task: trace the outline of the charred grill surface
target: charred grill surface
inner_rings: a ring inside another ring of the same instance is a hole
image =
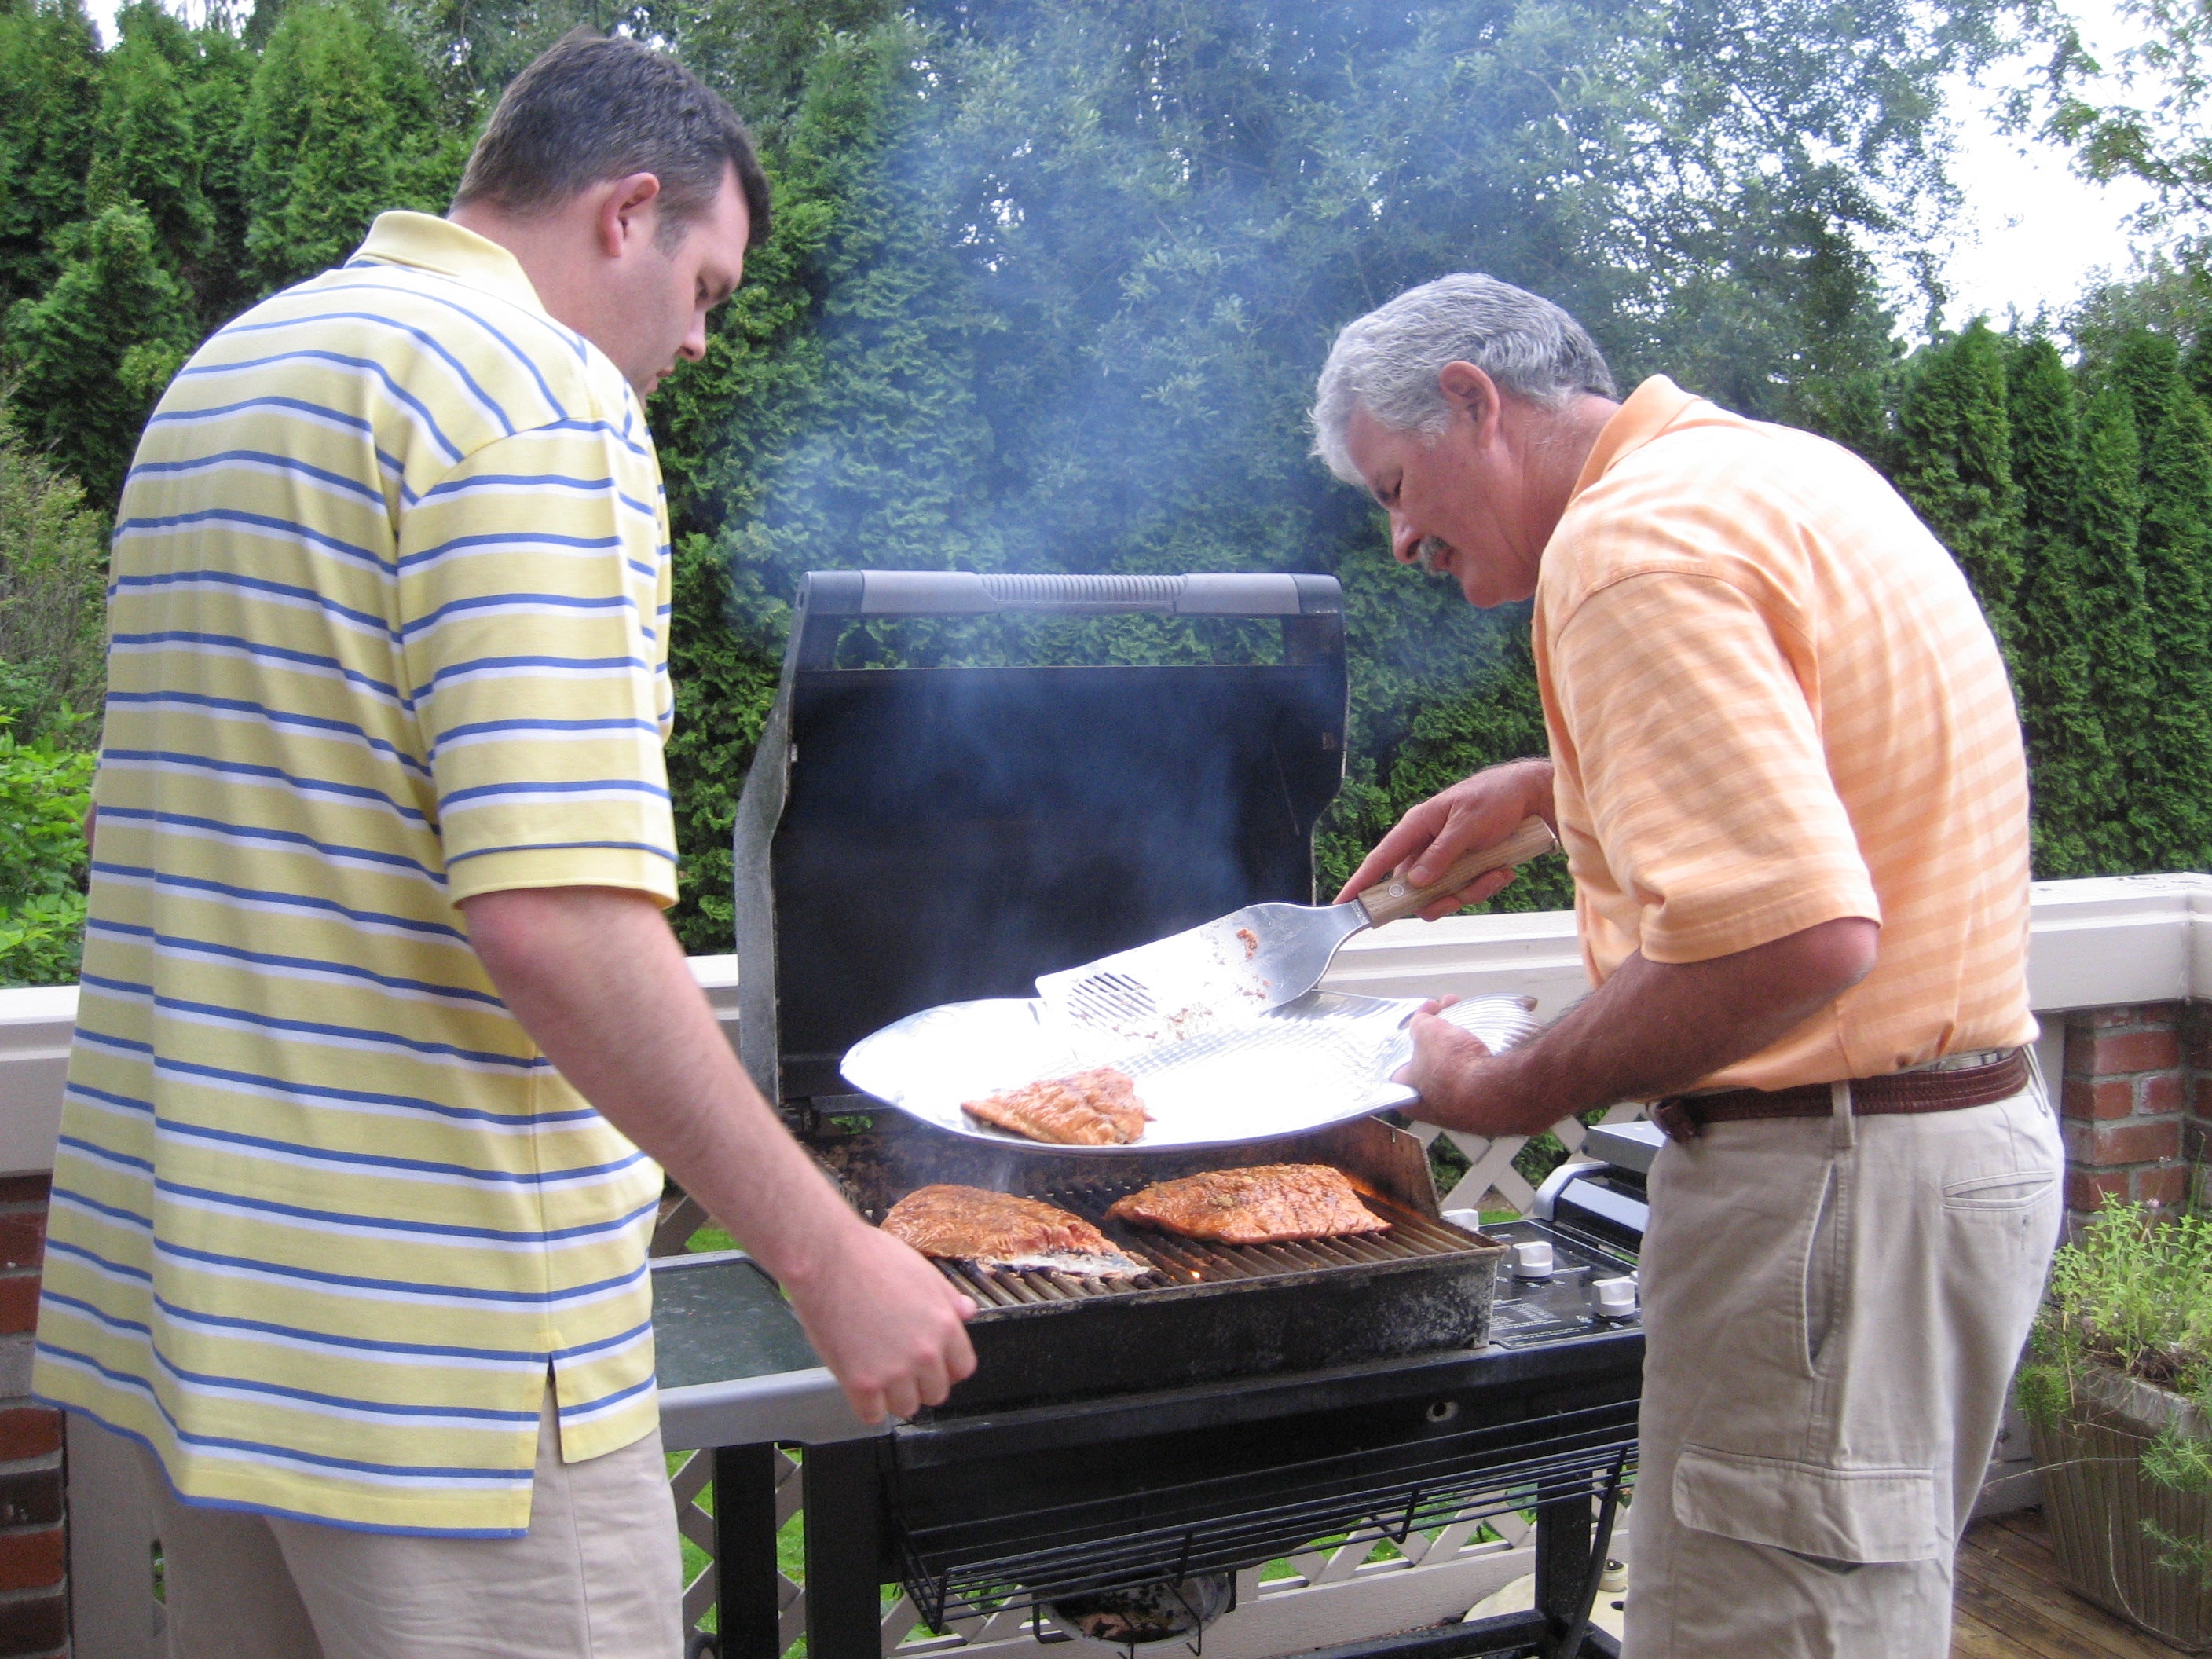
[[[1489,1251],[1483,1241],[1381,1198],[1364,1199],[1368,1207],[1392,1224],[1390,1232],[1262,1245],[1220,1244],[1176,1237],[1107,1218],[1107,1207],[1142,1184],[1132,1182],[1103,1187],[1048,1189],[1033,1196],[1096,1224],[1126,1254],[1152,1264],[1157,1271],[1136,1279],[1100,1280],[1044,1271],[983,1267],[973,1262],[938,1261],[941,1271],[988,1311],[1055,1302],[1089,1300],[1193,1285],[1224,1285]]]
[[[1274,1142],[1166,1155],[1136,1152],[1075,1154],[1048,1146],[1013,1149],[933,1131],[879,1108],[865,1132],[811,1137],[817,1155],[863,1214],[878,1222],[908,1191],[939,1182],[981,1188],[1042,1201],[1097,1225],[1120,1250],[1156,1271],[1123,1280],[941,1260],[939,1269],[979,1304],[969,1328],[979,1367],[928,1419],[1477,1346],[1486,1342],[1500,1245],[1441,1222],[1423,1151],[1412,1137],[1370,1119]],[[1210,1170],[1279,1163],[1328,1164],[1351,1178],[1365,1206],[1391,1224],[1388,1232],[1268,1245],[1228,1245],[1179,1237],[1105,1218],[1114,1200],[1161,1180]]]

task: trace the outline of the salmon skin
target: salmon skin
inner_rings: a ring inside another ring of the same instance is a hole
[[[1189,1238],[1230,1244],[1267,1244],[1388,1231],[1390,1224],[1369,1211],[1346,1176],[1331,1166],[1307,1164],[1277,1164],[1219,1170],[1158,1183],[1116,1200],[1106,1212],[1107,1218],[1141,1224]]]
[[[1128,1144],[1138,1139],[1149,1116],[1137,1097],[1134,1080],[1116,1068],[1103,1066],[963,1103],[962,1110],[983,1121],[1043,1143],[1097,1146]]]
[[[1152,1269],[1123,1253],[1094,1225],[1079,1217],[1040,1201],[987,1189],[939,1183],[918,1188],[899,1200],[884,1217],[881,1228],[928,1257],[974,1261],[984,1267],[1051,1271],[1092,1278],[1135,1278]]]

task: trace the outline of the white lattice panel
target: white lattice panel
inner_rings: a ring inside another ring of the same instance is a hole
[[[1414,1121],[1408,1130],[1426,1146],[1441,1136],[1468,1161],[1470,1167],[1440,1202],[1443,1209],[1511,1210],[1525,1217],[1534,1200],[1535,1189],[1512,1164],[1532,1137],[1512,1135],[1488,1138]],[[1577,1118],[1568,1117],[1552,1126],[1551,1132],[1571,1155],[1580,1151],[1589,1130]],[[1628,1101],[1610,1108],[1601,1121],[1607,1124],[1641,1119],[1645,1114],[1645,1103]]]

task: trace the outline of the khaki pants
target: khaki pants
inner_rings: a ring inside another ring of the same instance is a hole
[[[1638,1489],[1630,1513],[1632,1565],[1623,1654],[1634,1659],[1942,1659],[1948,1653],[1953,1552],[1981,1483],[2060,1224],[2063,1152],[2039,1085],[2006,1103],[1928,1115],[1719,1122],[1693,1141],[1663,1147],[1650,1175],[1651,1218],[1639,1269],[1647,1345]]]
[[[541,1422],[529,1534],[523,1538],[491,1540],[389,1535],[182,1504],[150,1454],[141,1453],[164,1553],[168,1627],[173,1659],[675,1659],[682,1652],[680,1565],[673,1504],[658,1436],[582,1463],[561,1463],[550,1402]]]

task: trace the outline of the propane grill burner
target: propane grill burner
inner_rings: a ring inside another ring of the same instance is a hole
[[[976,1262],[939,1261],[940,1271],[986,1310],[1060,1301],[1097,1299],[1193,1284],[1224,1283],[1457,1255],[1495,1245],[1377,1197],[1365,1196],[1366,1205],[1392,1224],[1392,1232],[1262,1245],[1225,1245],[1132,1227],[1106,1218],[1106,1208],[1142,1183],[1128,1182],[1110,1187],[1049,1190],[1033,1195],[1097,1224],[1127,1255],[1152,1263],[1156,1270],[1139,1278],[1115,1279],[1085,1278],[1048,1270],[985,1267]]]

